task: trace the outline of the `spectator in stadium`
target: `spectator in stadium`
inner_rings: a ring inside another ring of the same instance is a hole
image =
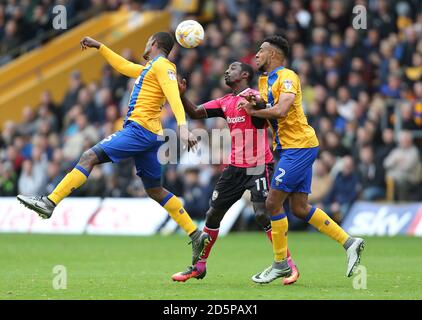
[[[205,214],[209,207],[208,202],[211,195],[207,193],[205,188],[199,184],[199,168],[187,168],[184,174],[184,191],[182,196],[185,201],[184,205],[186,210],[187,210],[193,219],[201,220],[205,219]]]
[[[61,105],[62,113],[63,114],[65,114],[77,103],[79,92],[83,86],[80,73],[78,71],[73,71],[69,80],[69,88],[65,95]]]
[[[382,163],[384,160],[396,146],[394,139],[394,133],[393,129],[389,128],[385,128],[382,132],[382,144],[379,144],[376,148],[376,161]]]
[[[360,182],[362,186],[362,199],[365,200],[370,201],[382,199],[385,197],[385,172],[381,162],[376,162],[373,150],[371,146],[367,145],[360,150],[359,159],[360,160],[357,168],[360,179]]]
[[[315,206],[319,206],[330,191],[333,181],[329,173],[327,166],[321,159],[317,159],[314,163],[314,167],[312,181],[312,186],[311,188],[312,192],[308,198],[310,203],[317,205]]]
[[[93,177],[87,181],[86,185],[83,186],[84,190],[82,191],[83,195],[87,196],[96,197],[103,197],[105,192],[104,187],[107,183],[106,178],[103,171],[100,168],[96,167],[92,170],[90,177],[91,176]]]
[[[184,191],[183,181],[179,178],[176,167],[172,165],[168,165],[165,172],[164,177],[163,186],[168,190],[177,196],[181,197],[183,195]]]
[[[13,170],[12,164],[9,162],[0,162],[0,196],[14,196],[17,192],[17,172]]]
[[[407,201],[411,199],[412,190],[420,180],[421,172],[421,165],[419,157],[419,152],[414,144],[411,132],[407,131],[402,131],[399,135],[399,142],[398,146],[390,152],[384,161],[384,166],[387,172],[387,177],[392,179],[394,181],[397,200],[402,201]]]
[[[22,116],[23,120],[17,128],[19,133],[26,136],[31,136],[35,133],[37,128],[36,119],[36,115],[34,111],[31,106],[25,106],[22,112]]]
[[[68,137],[63,146],[64,157],[68,159],[77,159],[80,154],[85,150],[87,146],[89,147],[95,143],[99,139],[97,130],[89,123],[87,118],[84,114],[80,114],[76,116],[74,126],[75,124],[75,133]]]
[[[44,193],[51,193],[61,180],[64,176],[60,169],[60,167],[59,163],[53,161],[48,163],[46,187]]]
[[[360,189],[359,178],[355,170],[355,166],[353,158],[348,155],[342,158],[342,170],[337,175],[330,191],[323,202],[334,220],[338,222],[341,221],[350,208],[354,201],[358,198],[358,194]]]
[[[22,171],[18,181],[18,192],[25,195],[35,194],[34,193],[38,194],[44,191],[45,185],[45,170],[39,170],[39,168],[35,167],[33,161],[28,159],[23,162]]]

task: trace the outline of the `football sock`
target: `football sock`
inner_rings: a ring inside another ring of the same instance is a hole
[[[266,231],[265,231],[268,238],[272,243],[272,231],[271,226],[268,230],[266,227]],[[291,254],[288,248],[287,251],[287,258],[290,258],[291,256]]]
[[[306,221],[317,229],[342,245],[345,245],[350,236],[334,221],[322,210],[316,207],[312,207],[307,217],[306,216]]]
[[[265,231],[268,238],[272,243],[272,230],[270,227],[270,229]]]
[[[211,239],[207,246],[206,246],[202,255],[196,265],[197,269],[201,272],[205,269],[206,265],[206,262],[212,248],[218,237],[219,231],[219,229],[211,229],[205,226],[204,225],[203,231],[207,233],[210,237]]]
[[[49,196],[48,194],[48,199],[56,205],[66,197],[74,190],[78,188],[85,183],[90,173],[80,165],[76,165],[74,169],[65,176],[53,191]]]
[[[288,222],[286,214],[282,213],[278,215],[271,217],[272,233],[272,240],[274,256],[274,261],[279,262],[287,258],[287,240]]]
[[[195,224],[190,217],[186,211],[183,207],[182,202],[175,196],[171,193],[168,194],[159,205],[163,206],[167,210],[169,214],[176,223],[190,236],[197,228]]]

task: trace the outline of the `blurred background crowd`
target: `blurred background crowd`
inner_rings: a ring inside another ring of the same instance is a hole
[[[206,35],[205,43],[196,49],[186,49],[176,46],[169,57],[177,64],[178,73],[188,81],[188,97],[197,104],[221,97],[229,91],[221,78],[229,63],[238,60],[255,66],[254,56],[266,35],[283,34],[291,43],[291,53],[286,65],[299,74],[303,93],[303,105],[309,122],[317,132],[321,146],[319,157],[315,163],[311,202],[323,206],[336,220],[341,220],[356,199],[373,200],[415,201],[422,200],[422,9],[419,1],[358,0],[354,1],[326,0],[257,1],[235,0],[199,1],[197,12],[187,14],[175,8],[174,1],[63,0],[9,0],[0,2],[0,61],[6,62],[26,50],[48,41],[51,23],[51,12],[53,4],[64,4],[74,24],[81,20],[80,13],[97,14],[103,10],[113,10],[122,6],[135,10],[164,9],[173,10],[173,27],[184,18],[201,19]],[[76,69],[69,80],[69,89],[62,102],[53,102],[47,90],[41,95],[39,105],[25,107],[20,123],[7,122],[0,136],[0,196],[13,196],[18,193],[32,195],[49,193],[75,164],[83,151],[118,129],[126,112],[133,81],[116,73],[105,64],[100,82],[85,83]],[[175,194],[184,198],[187,210],[194,217],[203,219],[215,183],[222,169],[220,165],[192,165],[163,165],[164,185]],[[107,164],[94,168],[87,183],[73,194],[74,196],[145,197],[142,181],[136,177],[130,160],[118,165]],[[358,30],[352,27],[354,5],[366,6],[367,28]],[[211,119],[204,121],[191,121],[191,128],[226,128],[225,119]],[[175,129],[175,121],[169,108],[163,108],[163,127]],[[118,53],[137,63],[141,54],[128,49]],[[257,87],[256,76],[252,86]]]

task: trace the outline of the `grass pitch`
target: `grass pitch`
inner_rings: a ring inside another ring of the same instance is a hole
[[[187,244],[188,238],[182,235],[145,237],[116,237],[0,234],[0,299],[207,299],[246,299],[250,300],[273,299],[422,299],[422,239],[406,237],[382,238],[366,238],[366,244],[361,263],[367,270],[366,289],[357,290],[353,288],[353,278],[346,278],[346,254],[340,246],[325,236],[315,233],[290,233],[289,246],[301,274],[299,281],[291,286],[282,286],[279,279],[268,285],[255,285],[250,279],[254,273],[261,271],[272,262],[272,252],[270,244],[263,233],[234,233],[218,240],[208,261],[208,275],[202,280],[193,279],[185,283],[174,283],[170,277],[175,272],[184,270],[191,260],[191,249]],[[65,265],[67,273],[67,290],[53,290],[53,268],[57,265]]]

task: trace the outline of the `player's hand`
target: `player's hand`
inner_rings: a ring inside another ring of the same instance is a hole
[[[246,95],[242,95],[240,96],[249,102],[252,103],[255,109],[264,109],[266,108],[266,104],[264,100],[262,99],[261,99],[260,95],[252,94],[254,93],[250,93]]]
[[[251,103],[255,103],[256,102],[258,98],[254,93],[250,92],[247,94],[243,94],[239,96],[243,98],[246,100]]]
[[[190,132],[188,130],[186,125],[180,125],[179,128],[180,138],[183,145],[183,149],[185,149],[187,145],[188,151],[192,150],[195,151],[196,151],[196,149],[198,142],[195,136]]]
[[[85,37],[80,41],[81,49],[81,50],[85,50],[88,48],[94,48],[99,49],[101,45],[101,43],[97,41],[90,37]]]
[[[189,131],[188,142],[188,151],[193,150],[191,151],[196,152],[198,143],[198,141],[194,135],[190,132]]]
[[[185,94],[187,88],[187,84],[186,79],[183,78],[183,79],[179,76],[177,77],[178,81],[178,85],[179,91],[181,96]]]
[[[254,111],[254,104],[253,102],[241,101],[237,106],[237,110],[244,109],[247,114],[247,115],[252,116]]]

